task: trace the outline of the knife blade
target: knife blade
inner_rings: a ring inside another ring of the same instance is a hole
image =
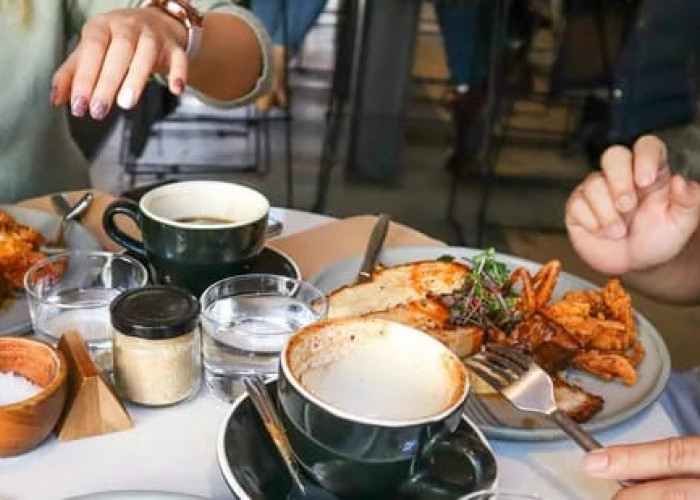
[[[358,284],[371,281],[373,272],[375,268],[377,259],[382,247],[389,228],[390,220],[390,216],[386,214],[380,214],[372,230],[357,277],[356,282]]]
[[[60,193],[50,195],[50,200],[53,206],[58,212],[61,216],[65,216],[69,212],[71,208],[70,204],[64,195]]]

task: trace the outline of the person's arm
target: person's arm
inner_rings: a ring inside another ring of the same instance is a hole
[[[700,232],[696,231],[682,251],[673,259],[657,266],[641,271],[631,272],[621,277],[624,284],[655,300],[680,305],[695,305],[700,304]]]
[[[269,37],[249,13],[227,2],[201,0],[193,4],[215,7],[217,11],[204,14],[203,40],[199,53],[191,61],[185,53],[187,30],[180,22],[156,8],[131,8],[112,10],[90,17],[83,26],[79,43],[63,65],[56,72],[52,83],[51,102],[56,107],[70,101],[72,114],[82,116],[89,112],[93,118],[100,119],[106,115],[115,101],[123,108],[128,109],[136,104],[149,78],[154,74],[159,74],[166,78],[169,89],[178,96],[188,84],[213,105],[234,106],[253,99],[260,92],[265,90],[269,80]]]
[[[250,93],[256,86],[263,71],[264,63],[264,50],[252,27],[240,17],[225,13],[206,13],[203,20],[203,38],[200,54],[190,63],[188,81],[191,86],[217,101],[233,101]]]

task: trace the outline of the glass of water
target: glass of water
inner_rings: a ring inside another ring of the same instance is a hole
[[[222,399],[231,401],[243,392],[242,377],[254,374],[266,377],[277,374],[279,354],[290,335],[299,329],[326,316],[328,305],[327,300],[323,293],[308,283],[282,276],[263,274],[251,274],[226,278],[210,286],[201,296],[201,312],[204,374],[207,385]]]
[[[144,286],[148,279],[147,269],[136,260],[125,255],[99,251],[81,251],[77,250],[58,254],[39,261],[27,271],[24,281],[34,330],[37,335],[55,343],[67,330],[77,330],[86,342],[96,364],[105,371],[111,371],[112,363],[111,353],[112,341],[109,307],[113,299],[123,291]]]

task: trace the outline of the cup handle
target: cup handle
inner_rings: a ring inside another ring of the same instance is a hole
[[[115,215],[124,215],[132,219],[139,226],[140,211],[137,204],[127,199],[119,199],[111,203],[106,209],[103,215],[102,224],[107,235],[117,243],[140,256],[146,258],[147,254],[143,243],[128,235],[118,228],[115,219]]]
[[[409,479],[402,486],[401,490],[419,495],[424,494],[429,494],[438,498],[453,498],[464,494],[464,488],[449,479],[443,479],[432,474],[427,474],[426,466],[422,468],[421,464],[430,464],[439,453],[447,452],[454,454],[461,455],[465,461],[475,465],[473,443],[457,438],[449,426],[445,425],[424,443],[412,465]]]

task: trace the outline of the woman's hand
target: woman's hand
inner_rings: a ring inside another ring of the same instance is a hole
[[[638,484],[623,489],[615,496],[616,500],[638,499],[643,500],[668,499],[691,499],[700,498],[700,437],[683,437],[632,445],[613,446],[592,451],[585,457],[584,468],[588,474],[596,477],[623,480],[640,480]]]
[[[166,14],[153,8],[137,8],[111,11],[91,19],[84,25],[79,43],[73,52],[54,75],[51,92],[51,105],[59,106],[69,102],[72,114],[79,117],[88,114],[99,121],[107,115],[115,100],[120,107],[127,109],[133,107],[138,100],[148,80],[154,72],[167,75],[170,91],[178,95],[184,90],[188,75],[188,61],[184,50],[188,35],[184,26]]]
[[[613,146],[604,153],[601,162],[602,171],[591,174],[572,193],[566,205],[566,223],[572,244],[582,259],[592,267],[604,273],[617,275],[650,268],[671,260],[681,252],[697,228],[700,215],[700,186],[677,175],[672,176],[668,165],[665,145],[656,137],[646,136],[637,141],[632,151],[620,146]]]

